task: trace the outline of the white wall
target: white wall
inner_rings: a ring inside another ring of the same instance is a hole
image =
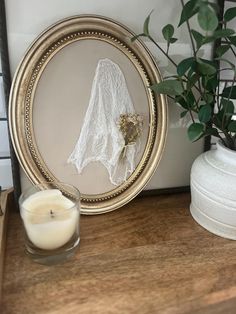
[[[151,31],[159,42],[162,42],[161,29],[165,24],[170,23],[177,25],[179,20],[180,5],[180,1],[172,0],[99,0],[40,0],[6,0],[6,6],[10,61],[12,74],[14,74],[15,70],[27,47],[44,29],[60,19],[73,15],[84,14],[98,14],[112,18],[124,24],[137,33],[141,33],[143,22],[152,9],[154,9],[151,21]],[[189,121],[179,121],[179,114],[180,110],[173,104],[169,104],[169,111],[170,123],[167,143],[164,155],[158,170],[149,184],[147,188],[163,188],[167,187],[189,185],[189,173],[191,165],[196,156],[202,152],[203,142],[198,142],[193,144],[188,141],[186,133],[186,127]],[[184,42],[188,42],[186,30],[176,31],[176,37],[180,36],[180,43],[171,50],[171,54],[177,59],[190,54],[190,46]],[[163,76],[174,71],[164,57],[156,50],[154,46],[147,42],[148,46],[155,56]],[[28,184],[26,179],[22,176],[24,186]]]
[[[130,1],[122,0],[60,0],[44,0],[40,1],[36,0],[6,0],[7,22],[9,37],[9,45],[11,65],[13,73],[25,50],[35,37],[47,27],[58,20],[72,15],[85,14],[97,14],[106,16],[117,20],[130,28],[137,33],[141,32],[143,22],[147,15],[154,9],[152,16],[151,31],[155,34],[157,38],[161,38],[161,26],[169,23],[178,24],[178,13],[180,10],[179,1],[173,0],[128,0]],[[186,36],[186,32],[182,30],[179,34],[183,43]]]

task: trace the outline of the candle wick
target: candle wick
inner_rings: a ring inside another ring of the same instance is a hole
[[[54,216],[54,214],[52,210],[50,210],[51,217],[53,218]]]

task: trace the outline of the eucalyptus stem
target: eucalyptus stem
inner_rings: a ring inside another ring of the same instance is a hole
[[[233,48],[230,46],[230,49],[234,56],[235,58],[236,56],[236,54]]]
[[[191,109],[190,108],[188,109],[192,122],[195,123],[195,122]]]
[[[234,57],[236,57],[236,54],[234,50],[231,45],[231,42],[227,39],[229,38],[225,37],[226,43],[228,43],[230,47],[231,52],[233,53]],[[227,24],[224,20],[222,26],[226,29]]]
[[[199,101],[200,101],[202,96],[200,95],[196,101],[196,105],[198,110],[199,110]]]
[[[226,130],[224,133],[226,141],[227,141],[226,147],[231,148],[229,149],[235,150],[234,142],[232,137],[231,137],[229,133],[228,134]]]
[[[188,106],[188,111],[192,120],[193,123],[195,123],[195,122],[192,111],[188,104],[187,98],[183,95],[184,99],[185,99],[186,103]],[[183,88],[184,90],[184,85],[182,80],[180,81]]]
[[[217,79],[218,83],[215,89],[216,94],[215,95],[215,102],[217,106],[219,112],[220,110],[220,71],[218,71],[217,74]]]
[[[216,97],[216,102],[218,110],[219,112],[220,110],[220,97],[219,93],[220,95],[219,91],[219,87],[220,89],[219,85],[219,83],[216,89],[217,90]]]
[[[195,141],[207,135],[213,135],[220,139],[225,146],[236,151],[236,137],[235,122],[232,118],[233,112],[231,99],[235,98],[234,95],[236,91],[236,71],[234,70],[234,75],[231,86],[224,85],[222,93],[220,83],[222,71],[231,70],[235,69],[231,60],[227,60],[222,57],[225,52],[229,51],[232,57],[236,59],[236,50],[234,46],[234,40],[227,34],[233,34],[232,30],[226,28],[226,21],[218,21],[223,17],[223,12],[218,13],[215,5],[208,0],[194,1],[190,1],[180,0],[179,2],[182,7],[180,21],[178,27],[184,25],[187,29],[191,51],[191,55],[179,62],[175,62],[173,56],[169,55],[170,45],[178,39],[173,37],[175,28],[171,23],[163,27],[162,32],[163,36],[167,42],[167,47],[162,48],[149,33],[148,26],[150,15],[146,19],[144,24],[143,33],[137,36],[144,36],[149,39],[175,68],[177,73],[169,78],[165,78],[163,82],[155,83],[155,91],[160,94],[165,94],[180,105],[187,111],[191,118],[192,123],[188,129],[188,136],[191,141]],[[215,55],[211,58],[200,58],[199,50],[204,44],[214,42],[227,45],[219,49],[219,58]],[[198,23],[201,29],[200,31],[192,29],[191,18],[198,14]],[[228,8],[225,12],[225,19],[230,20],[236,17],[235,11]],[[220,60],[224,60],[230,65],[221,69],[220,66]]]
[[[227,144],[224,138],[218,133],[218,136],[221,140],[225,147],[227,147]]]
[[[193,39],[193,37],[191,31],[189,20],[186,20],[187,27],[188,29],[189,35],[193,50],[194,57],[196,58],[196,52],[195,45]],[[184,2],[185,1],[181,0],[182,7],[184,7]]]
[[[186,21],[186,22],[189,35],[192,46],[194,58],[197,59],[197,53],[193,39],[193,37],[191,31],[189,20]],[[198,88],[200,93],[202,93],[200,81],[199,77],[197,81],[198,83]],[[184,4],[183,0],[181,0],[182,8],[184,5]]]
[[[152,42],[153,42],[156,47],[162,52],[173,65],[177,68],[177,65],[173,59],[162,49],[158,43],[156,43],[156,42],[149,34],[148,37],[151,41]]]
[[[197,53],[193,38],[191,31],[189,20],[187,18],[186,22],[189,35],[193,51],[194,58],[196,59],[197,57]],[[198,88],[200,93],[202,93],[201,88],[201,86],[199,78],[198,79]],[[184,7],[184,2],[185,1],[181,0],[182,8]]]
[[[149,35],[147,36],[154,45],[162,52],[173,65],[177,68],[178,66],[176,62],[166,53],[154,39]],[[194,84],[193,86],[197,91],[201,93],[201,90]],[[188,78],[185,74],[184,76],[188,81]]]

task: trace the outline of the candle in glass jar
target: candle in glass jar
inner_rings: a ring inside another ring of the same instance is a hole
[[[48,250],[54,250],[66,244],[72,237],[78,227],[79,214],[76,205],[71,200],[66,197],[57,189],[53,189],[49,190],[45,190],[37,192],[28,197],[21,205],[21,214],[24,224],[26,232],[30,241],[38,248]]]

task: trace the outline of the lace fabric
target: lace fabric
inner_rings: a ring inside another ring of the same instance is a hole
[[[126,146],[126,156],[122,161],[120,158],[121,153],[125,145],[124,139],[117,125],[117,122],[121,114],[130,114],[134,113],[134,107],[131,98],[129,94],[124,75],[118,65],[109,59],[100,59],[97,65],[93,82],[88,108],[84,119],[79,138],[71,154],[68,159],[68,163],[71,163],[75,165],[79,174],[91,162],[97,161],[101,162],[108,171],[110,182],[114,185],[119,185],[128,179],[135,168],[135,158],[140,146],[140,139],[133,145]]]

